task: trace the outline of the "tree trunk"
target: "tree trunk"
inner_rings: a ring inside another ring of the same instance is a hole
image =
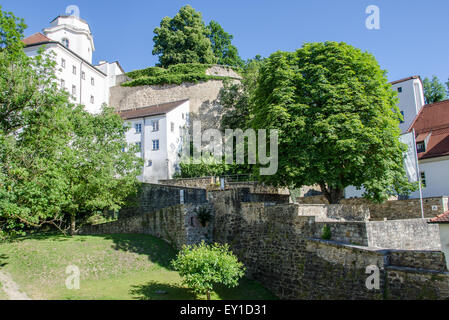
[[[207,300],[211,300],[210,292],[208,290],[207,293]]]
[[[327,187],[325,183],[321,183],[320,186],[321,190],[326,197],[330,204],[339,204],[342,199],[343,199],[344,195],[344,190],[339,188]]]
[[[71,214],[71,218],[70,231],[70,235],[73,236],[75,235],[76,229],[76,216],[75,214]]]

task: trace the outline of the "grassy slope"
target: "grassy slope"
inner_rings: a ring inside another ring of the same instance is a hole
[[[170,267],[170,261],[175,257],[175,251],[166,243],[153,237],[145,235],[109,235],[107,236],[79,236],[72,238],[60,236],[46,236],[27,238],[12,243],[0,244],[0,264],[5,271],[10,273],[21,289],[34,299],[166,299],[193,299],[205,297],[197,297],[189,290],[181,285],[181,277]],[[273,295],[256,282],[243,278],[239,287],[232,289],[220,289],[212,295],[212,299],[274,299]],[[66,268],[69,264],[78,266],[81,272],[81,279],[80,290],[69,290],[65,288]],[[167,294],[156,294],[156,291],[166,291]]]

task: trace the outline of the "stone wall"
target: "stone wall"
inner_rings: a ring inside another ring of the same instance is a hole
[[[138,215],[134,215],[114,222],[97,225],[86,226],[81,228],[79,234],[87,235],[108,234],[148,234],[162,239],[168,242],[174,247],[179,249],[185,244],[193,244],[203,241],[210,242],[213,228],[213,222],[210,222],[207,226],[203,227],[197,217],[196,211],[203,206],[199,205],[179,205],[166,208],[160,210]],[[207,205],[208,210],[213,209]]]
[[[440,238],[438,225],[427,224],[428,220],[418,219],[410,219],[406,220],[384,221],[374,221],[367,223],[367,227],[368,245],[373,247],[384,248],[392,248],[408,250],[441,250]]]
[[[361,205],[305,205],[301,204],[297,205],[298,209],[298,215],[307,216],[315,216],[316,222],[348,221],[368,221],[370,218],[370,212],[367,206]]]
[[[159,184],[173,186],[185,187],[196,188],[208,189],[212,187],[212,186],[216,187],[220,182],[218,177],[202,177],[200,178],[193,178],[175,179],[163,180],[159,180]]]
[[[220,91],[223,87],[223,81],[219,80],[209,80],[211,81],[196,83],[184,83],[180,85],[158,85],[130,87],[115,86],[110,89],[110,96],[109,105],[113,107],[118,111],[144,107],[189,99],[190,105],[191,120],[201,120],[203,129],[216,128],[220,122],[222,113],[222,107],[218,105],[217,101]],[[205,73],[210,75],[214,75],[226,77],[239,78],[241,77],[230,68],[219,66],[214,66]]]
[[[381,222],[359,222],[355,221],[349,222],[315,222],[314,237],[321,238],[324,226],[328,226],[331,232],[331,240],[344,243],[366,246],[376,248],[396,249],[407,250],[441,250],[439,230],[437,225],[428,224],[427,220],[417,219],[400,220]]]
[[[235,193],[228,191],[209,195],[214,207],[215,217],[214,240],[230,244],[233,251],[247,267],[249,276],[261,282],[282,299],[396,299],[435,298],[444,299],[449,297],[449,276],[446,269],[442,272],[441,253],[405,251],[390,253],[390,251],[314,239],[321,223],[315,223],[314,217],[298,215],[298,206],[293,204],[267,206],[262,203],[240,203]],[[365,284],[367,277],[366,268],[372,265],[377,266],[380,271],[381,290],[368,290]],[[355,229],[355,223],[338,223],[352,229],[354,233],[362,234],[363,223],[358,224],[359,230]]]
[[[365,205],[369,207],[370,215],[370,219],[373,221],[381,221],[385,219],[389,220],[412,219],[422,218],[420,200],[418,199],[385,201],[387,202],[376,204],[364,199],[357,198],[355,199],[342,199],[340,203],[344,205]],[[423,198],[424,212],[426,218],[432,218],[449,210],[448,197]],[[329,204],[328,200],[323,195],[314,196],[297,198],[297,203],[304,204]]]
[[[203,204],[207,202],[207,194],[206,190],[201,189],[160,185],[143,183],[141,189],[136,198],[130,200],[133,204],[122,209],[119,213],[119,218],[127,217],[135,215],[140,215],[153,212],[153,211],[182,204]],[[181,201],[181,191],[183,191],[184,197],[184,202]]]

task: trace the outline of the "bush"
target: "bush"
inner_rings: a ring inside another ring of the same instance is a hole
[[[331,231],[328,225],[325,225],[322,230],[322,233],[321,238],[324,240],[330,240],[332,236]]]
[[[206,227],[207,223],[211,221],[212,215],[210,211],[207,208],[203,206],[204,207],[201,207],[197,210],[195,212],[197,216],[198,219],[203,227]]]
[[[191,288],[196,294],[206,294],[209,301],[210,299],[210,293],[216,286],[220,284],[230,288],[238,286],[239,279],[244,276],[245,268],[242,263],[238,261],[237,257],[229,250],[229,244],[222,245],[218,244],[208,245],[203,241],[200,245],[184,246],[176,259],[171,262],[173,266],[183,278],[183,284]]]

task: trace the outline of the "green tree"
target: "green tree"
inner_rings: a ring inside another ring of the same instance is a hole
[[[180,274],[183,279],[183,283],[194,290],[198,294],[206,294],[209,301],[210,299],[210,294],[217,285],[223,285],[230,288],[238,286],[239,280],[244,276],[245,268],[242,263],[238,261],[237,257],[229,250],[229,245],[220,245],[218,244],[208,245],[203,242],[201,244],[189,246],[184,246],[178,255],[176,259],[172,261],[172,265]]]
[[[241,58],[238,53],[238,49],[232,44],[233,36],[226,32],[218,22],[212,20],[207,27],[210,32],[209,37],[212,45],[212,49],[216,58],[218,59],[218,64],[231,66],[238,67],[244,67],[244,62]]]
[[[209,64],[218,62],[213,52],[211,43],[209,39],[210,31],[206,26],[202,18],[202,14],[188,5],[181,8],[179,12],[173,18],[167,17],[163,18],[159,27],[154,30],[155,35],[153,39],[154,43],[153,55],[159,55],[159,62],[158,66],[166,68],[171,65],[183,63],[196,63]]]
[[[34,58],[27,58],[23,51],[21,41],[23,29],[22,20],[16,18],[11,14],[6,14],[0,10],[0,24],[2,28],[2,47],[0,51],[0,150],[0,236],[20,233],[29,228],[38,228],[46,224],[50,224],[62,230],[68,226],[68,218],[75,216],[78,220],[98,210],[116,209],[123,203],[123,199],[135,189],[141,160],[136,157],[132,149],[122,153],[122,148],[126,146],[124,123],[110,108],[105,108],[101,114],[95,116],[88,113],[80,106],[75,106],[69,102],[69,94],[59,88],[55,73],[56,64],[52,56],[41,53]],[[72,222],[72,233],[76,224]]]
[[[434,76],[433,76],[431,81],[430,79],[426,77],[423,81],[424,94],[425,98],[427,104],[430,104],[438,102],[447,99],[447,93],[443,83],[439,81],[438,77]]]
[[[365,187],[365,197],[380,202],[393,193],[405,194],[415,187],[408,183],[403,164],[403,153],[407,146],[399,142],[400,131],[399,127],[400,115],[397,105],[397,95],[391,88],[383,71],[373,56],[344,43],[328,42],[306,44],[295,52],[277,52],[271,55],[261,68],[257,88],[252,103],[253,117],[251,124],[253,128],[268,129],[277,129],[279,133],[279,169],[276,175],[261,177],[261,180],[277,185],[296,187],[318,184],[330,203],[339,203],[343,196],[344,189],[349,186]]]

